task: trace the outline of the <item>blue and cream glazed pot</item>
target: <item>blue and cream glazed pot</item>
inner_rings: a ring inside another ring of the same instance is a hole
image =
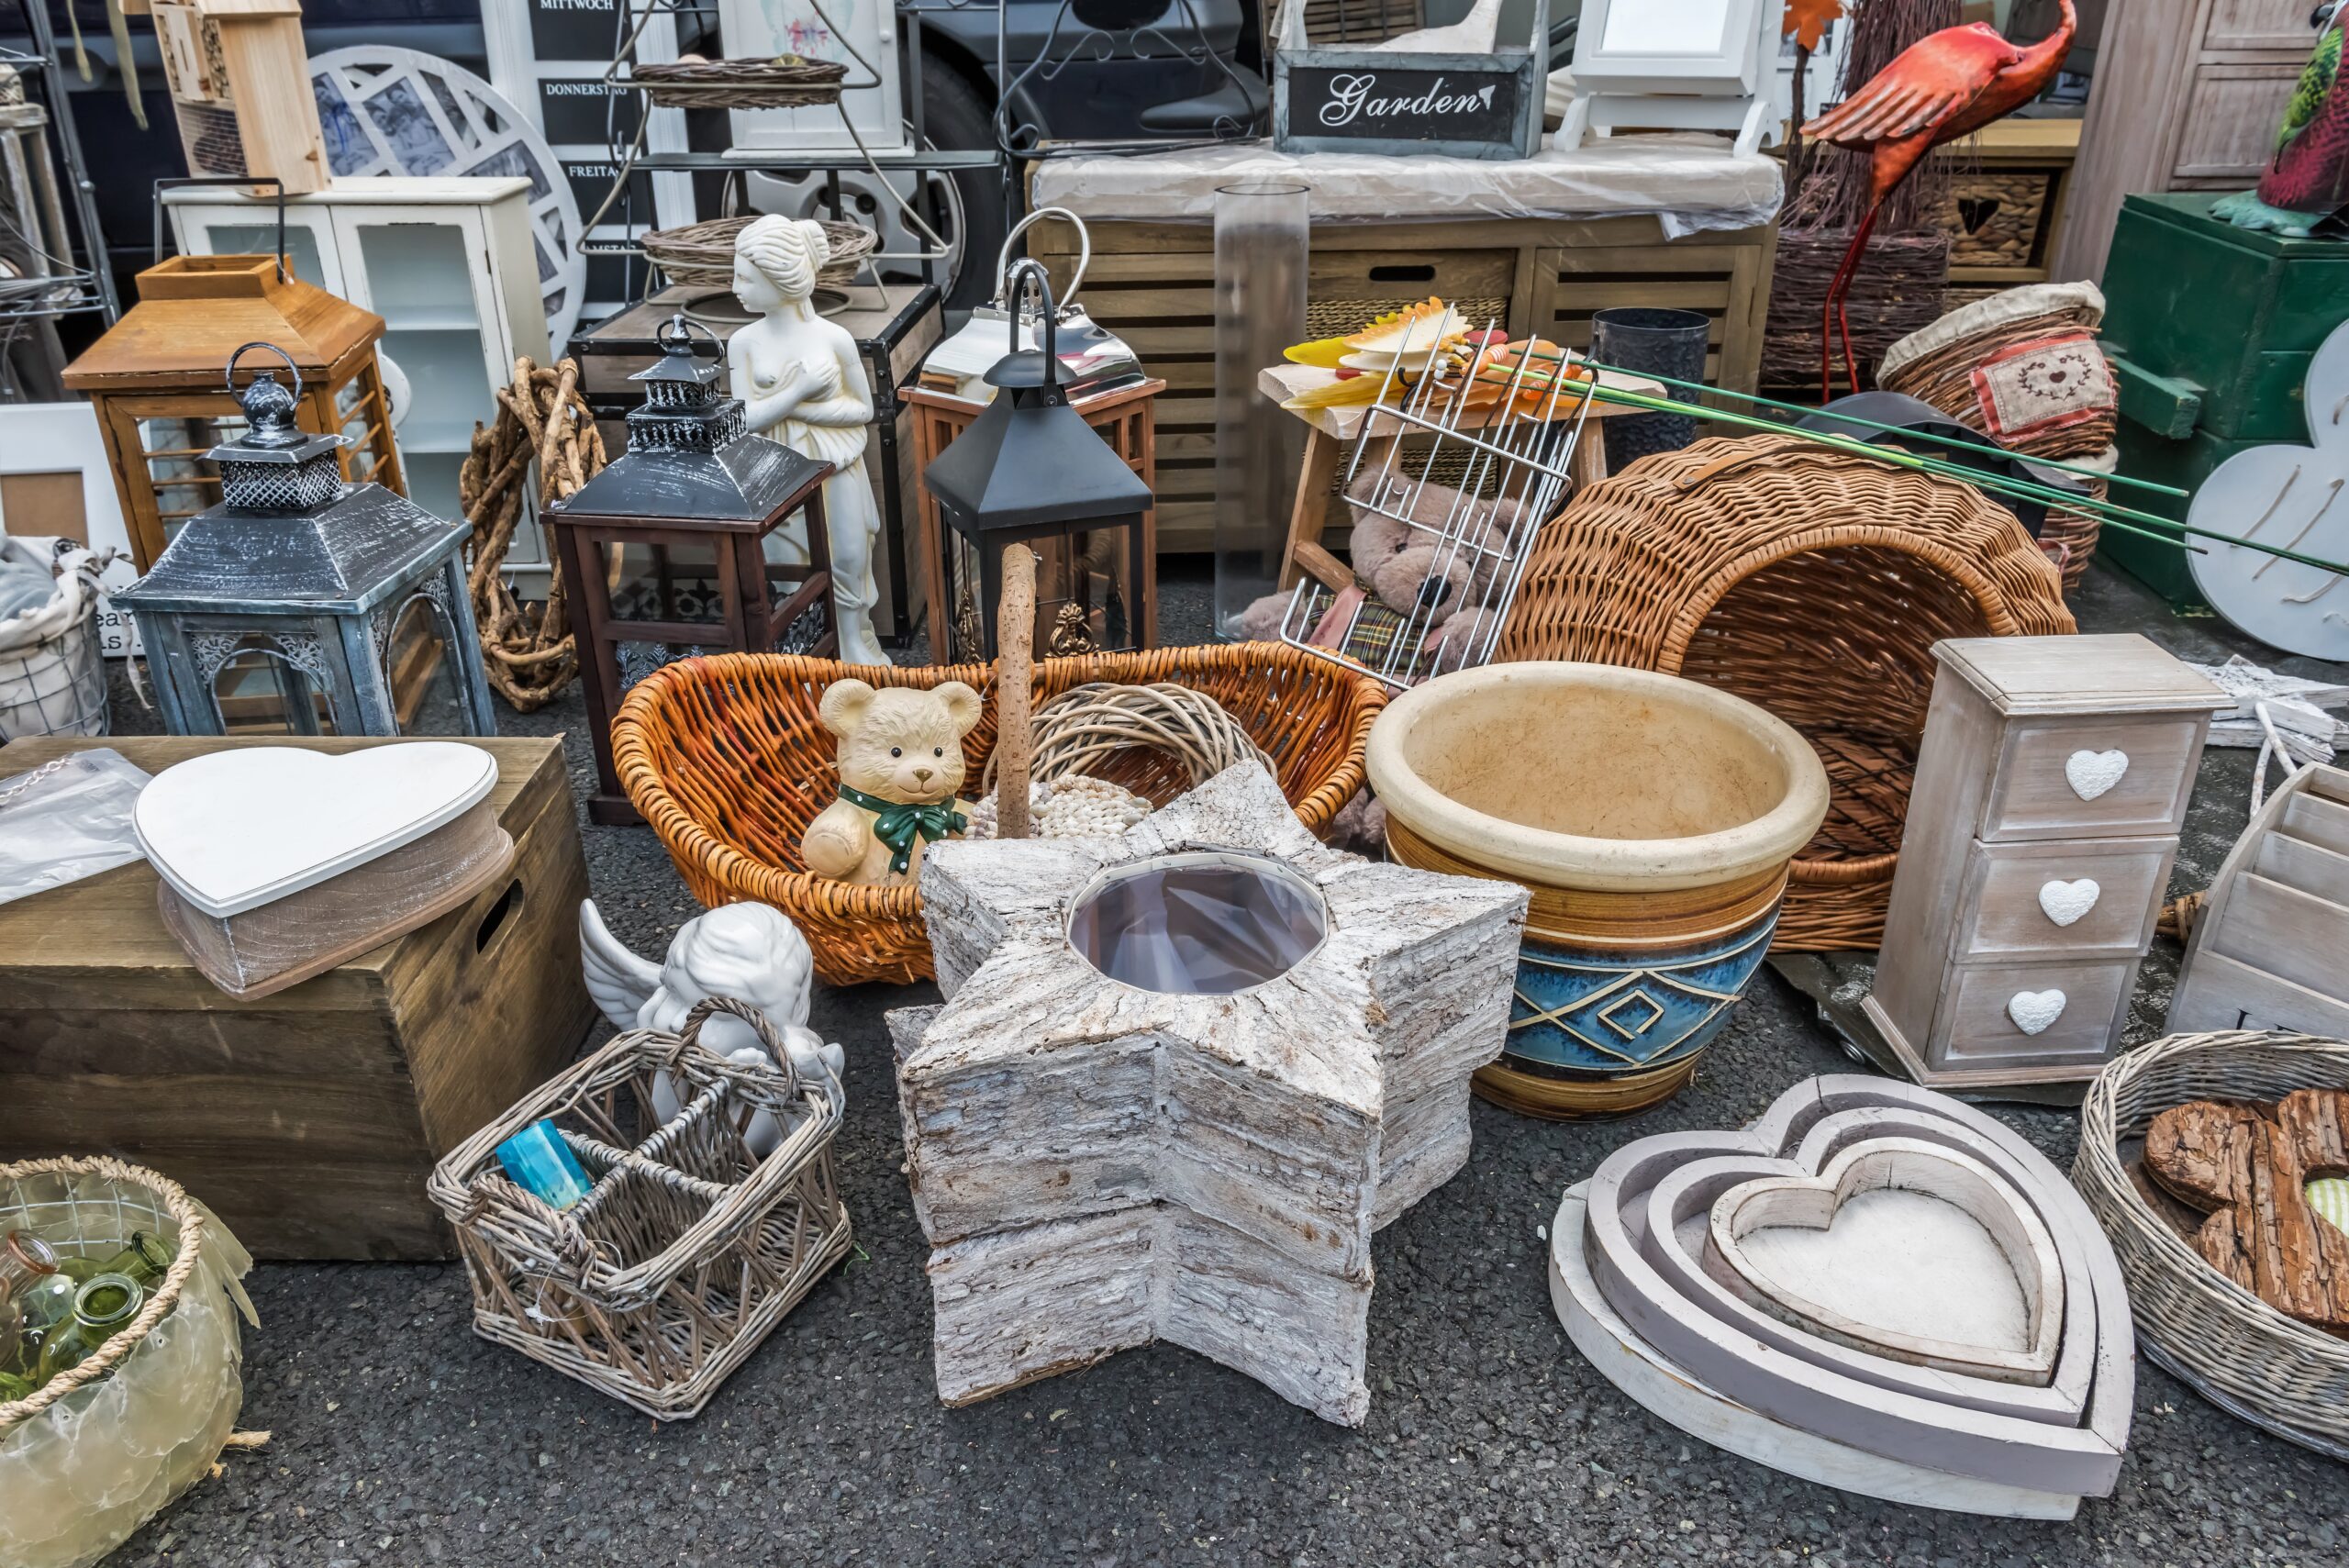
[[[1680,1089],[1741,997],[1769,946],[1792,859],[1818,829],[1829,805],[1829,781],[1816,754],[1798,732],[1751,702],[1676,676],[1593,663],[1500,663],[1437,677],[1398,696],[1377,719],[1367,746],[1368,778],[1387,811],[1387,844],[1395,861],[1422,869],[1520,883],[1531,893],[1503,1057],[1475,1075],[1477,1092],[1526,1114],[1560,1118],[1623,1114],[1654,1104]]]

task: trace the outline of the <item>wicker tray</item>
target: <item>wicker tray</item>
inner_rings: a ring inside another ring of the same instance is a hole
[[[738,235],[760,215],[751,214],[718,218],[648,233],[638,243],[646,259],[663,272],[674,287],[731,290]],[[866,257],[878,248],[879,237],[873,229],[852,223],[819,219],[829,245],[829,258],[816,276],[818,286],[843,288],[850,287]]]
[[[2349,1341],[2290,1319],[2211,1267],[2139,1195],[2127,1173],[2123,1146],[2137,1144],[2158,1112],[2195,1099],[2273,1100],[2298,1089],[2349,1087],[2349,1044],[2299,1034],[2228,1031],[2171,1036],[2120,1056],[2089,1086],[2072,1178],[2111,1240],[2128,1286],[2139,1342],[2150,1356],[2221,1407],[2271,1432],[2338,1459],[2349,1459]]]
[[[645,1029],[625,1032],[510,1108],[444,1157],[427,1182],[428,1193],[453,1226],[473,1292],[475,1331],[665,1421],[692,1418],[851,1245],[851,1225],[835,1177],[832,1146],[845,1106],[839,1081],[799,1079],[775,1027],[747,1003],[718,997],[697,1004],[676,1036]],[[553,1119],[595,1184],[585,1198],[558,1211],[507,1179],[495,1154],[499,1144],[544,1118]],[[737,1016],[756,1029],[772,1061],[743,1065],[702,1047],[698,1032],[713,1011]],[[753,1154],[744,1129],[767,1117],[788,1129],[770,1154]],[[683,1107],[664,1123],[650,1118],[663,1077]]]
[[[1762,706],[1805,734],[1822,757],[1833,790],[1826,821],[1796,862],[1773,949],[1781,952],[1872,948],[1879,943],[1934,670],[1930,646],[1941,638],[2072,633],[2056,572],[2013,516],[1970,488],[1779,435],[1708,440],[1644,459],[1578,495],[1538,539],[1496,660],[1577,660],[1658,670],[1723,687]]]
[[[617,772],[633,804],[659,834],[695,895],[707,906],[747,898],[773,904],[791,917],[810,942],[818,974],[829,984],[909,983],[933,974],[918,890],[852,885],[806,872],[798,858],[798,837],[836,792],[835,739],[818,718],[818,704],[828,684],[849,674],[878,684],[926,688],[957,679],[989,694],[987,711],[964,740],[969,794],[983,774],[996,737],[988,665],[874,668],[789,655],[732,654],[677,662],[656,670],[629,691],[611,730]],[[1216,697],[1273,760],[1285,793],[1308,828],[1320,833],[1362,785],[1367,731],[1386,700],[1383,688],[1310,653],[1275,644],[1236,644],[1043,661],[1035,667],[1034,695],[1039,705],[1085,682],[1180,683]],[[1168,752],[1137,746],[1091,771],[1162,805],[1191,786],[1187,770]]]
[[[694,60],[635,65],[630,83],[644,91],[652,105],[685,108],[756,108],[812,106],[838,104],[847,72],[846,63],[815,61],[786,55],[769,59]]]

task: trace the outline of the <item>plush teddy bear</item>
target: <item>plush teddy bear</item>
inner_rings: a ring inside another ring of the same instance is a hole
[[[929,690],[898,687],[877,690],[860,679],[841,679],[827,688],[818,706],[823,724],[841,739],[838,750],[839,795],[812,821],[801,840],[802,861],[816,873],[860,884],[899,885],[916,881],[924,843],[960,834],[967,826],[968,803],[956,798],[966,772],[961,741],[982,717],[979,693],[962,682],[947,682]]]

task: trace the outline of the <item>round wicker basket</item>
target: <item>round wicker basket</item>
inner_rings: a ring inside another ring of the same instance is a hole
[[[1138,747],[1162,752],[1182,764],[1191,785],[1199,784],[1237,762],[1254,759],[1275,772],[1275,763],[1248,732],[1213,696],[1190,687],[1163,682],[1142,686],[1094,682],[1066,692],[1041,706],[1033,716],[1030,782],[1042,783],[1114,764],[1126,751]],[[981,787],[990,791],[996,786],[996,758],[990,754]]]
[[[748,214],[713,219],[645,234],[639,244],[647,260],[661,269],[674,287],[730,289],[733,273],[736,240],[744,228],[761,215]],[[878,248],[879,239],[875,230],[853,223],[820,220],[830,247],[830,258],[818,274],[818,285],[841,289],[851,285],[866,257]]]
[[[2300,1034],[2226,1031],[2171,1036],[2125,1053],[2108,1065],[2089,1087],[2072,1178],[2112,1241],[2126,1281],[2140,1344],[2154,1359],[2231,1412],[2271,1432],[2337,1458],[2349,1458],[2349,1341],[2284,1316],[2213,1268],[2140,1195],[2128,1172],[2152,1118],[2163,1110],[2195,1099],[2273,1100],[2301,1088],[2349,1088],[2349,1044]]]
[[[686,108],[758,108],[813,106],[838,104],[848,68],[844,62],[822,61],[787,55],[766,59],[707,60],[691,57],[673,62],[637,64],[630,71],[630,83],[643,90],[653,106]]]
[[[659,668],[632,687],[611,728],[617,772],[633,804],[658,833],[695,895],[707,906],[749,898],[770,903],[790,917],[809,941],[817,972],[828,984],[909,983],[933,973],[918,889],[857,885],[809,873],[799,862],[799,836],[837,794],[836,738],[821,724],[817,706],[829,683],[850,675],[879,685],[927,688],[958,679],[987,695],[985,713],[963,741],[968,781],[982,779],[996,739],[991,666],[875,667],[789,655],[731,654],[682,661]],[[1184,684],[1216,699],[1264,751],[1303,824],[1319,834],[1362,786],[1367,732],[1386,701],[1384,688],[1310,652],[1259,642],[1040,661],[1032,683],[1039,704],[1089,682]],[[1128,746],[1090,771],[1162,805],[1192,786],[1187,764],[1147,744]]]
[[[1538,538],[1496,659],[1582,661],[1657,670],[1730,689],[1796,727],[1820,752],[1832,788],[1826,821],[1796,862],[1773,948],[1783,952],[1870,947],[1878,945],[1936,663],[1930,648],[1942,638],[2073,633],[2056,571],[2016,519],[1972,488],[1777,434],[1709,440],[1644,459],[1580,494]]]

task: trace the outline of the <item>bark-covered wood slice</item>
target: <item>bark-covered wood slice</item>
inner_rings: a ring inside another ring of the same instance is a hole
[[[2349,1162],[2343,1142],[2343,1123],[2349,1118],[2349,1092],[2313,1089],[2297,1091],[2274,1106],[2225,1101],[2194,1101],[2156,1115],[2147,1131],[2143,1165],[2150,1178],[2179,1201],[2206,1215],[2193,1239],[2199,1252],[2214,1269],[2287,1316],[2333,1331],[2349,1330],[2349,1237],[2318,1214],[2306,1196],[2309,1179],[2340,1173]]]

